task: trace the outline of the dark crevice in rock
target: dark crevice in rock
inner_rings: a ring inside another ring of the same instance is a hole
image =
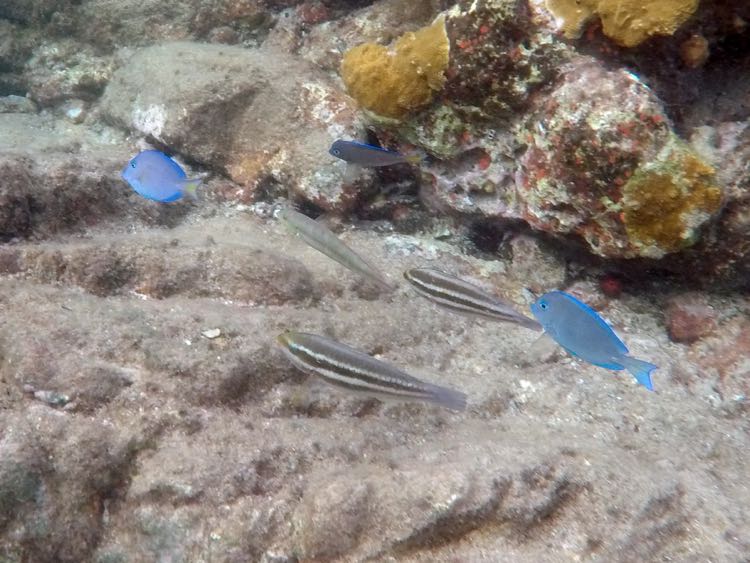
[[[392,551],[394,555],[403,556],[426,549],[435,549],[450,543],[455,543],[482,527],[493,524],[501,505],[511,489],[512,483],[511,479],[502,479],[494,482],[492,486],[493,492],[487,502],[480,506],[465,512],[461,511],[460,507],[455,507],[447,514],[440,516],[427,527],[417,530],[410,536],[394,545]]]

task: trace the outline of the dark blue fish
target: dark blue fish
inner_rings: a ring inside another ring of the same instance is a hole
[[[531,305],[531,311],[544,328],[546,333],[571,354],[597,366],[613,370],[628,370],[638,382],[649,390],[653,390],[650,374],[657,366],[647,362],[628,356],[628,349],[605,321],[590,307],[568,294],[560,291],[553,291],[543,295]]]
[[[402,163],[419,164],[422,159],[419,155],[405,155],[398,152],[367,144],[360,143],[355,141],[336,140],[331,146],[328,153],[349,163],[367,167],[376,167],[387,166]]]
[[[170,202],[178,200],[185,196],[196,197],[196,191],[201,181],[200,179],[188,179],[183,169],[177,163],[164,153],[154,150],[147,150],[141,152],[128,162],[121,174],[122,178],[138,193],[145,198],[161,202]]]

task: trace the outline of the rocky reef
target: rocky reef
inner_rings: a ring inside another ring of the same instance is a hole
[[[750,549],[747,473],[750,438],[750,299],[750,8],[741,3],[526,0],[200,0],[192,2],[85,0],[6,0],[0,3],[0,561],[12,563],[171,561],[271,562],[326,561],[743,561]],[[526,311],[535,294],[563,288],[606,317],[634,354],[658,365],[651,394],[625,374],[600,369],[542,345],[524,328],[462,317],[435,307],[404,285],[384,294],[292,237],[272,215],[276,205],[290,201],[319,219],[394,281],[408,268],[431,267],[465,277]],[[423,404],[382,403],[323,386],[293,369],[273,342],[286,328],[327,335],[469,396],[467,412],[453,413]],[[124,164],[144,147],[166,151],[202,183],[198,200],[161,204],[141,198],[119,176]],[[420,165],[359,169],[327,155],[332,140],[356,139],[425,157]]]
[[[590,253],[609,259],[661,259],[665,269],[680,270],[704,254],[683,252],[728,218],[723,212],[736,196],[715,173],[722,166],[713,155],[693,149],[663,101],[622,50],[618,69],[613,54],[594,56],[559,39],[554,7],[523,0],[488,0],[477,2],[458,2],[443,14],[451,46],[443,95],[421,112],[396,120],[370,115],[370,123],[384,143],[409,142],[437,158],[421,168],[419,192],[423,203],[436,212],[452,214],[462,220],[521,221],[536,231],[567,239],[568,244],[581,243]],[[636,45],[652,35],[639,18],[649,16],[663,25],[658,33],[670,35],[689,19],[695,10],[695,2],[643,6],[619,3],[619,24],[646,34],[638,41],[621,40],[624,45]],[[707,284],[719,281],[733,285],[739,278],[727,264],[729,257],[712,259],[715,274],[706,277]],[[708,55],[685,53],[706,38],[694,34],[674,48],[687,59],[685,73],[700,65],[697,60]],[[732,16],[741,22],[747,14],[738,9]],[[603,1],[598,8],[615,9]],[[601,18],[607,34],[606,17]]]

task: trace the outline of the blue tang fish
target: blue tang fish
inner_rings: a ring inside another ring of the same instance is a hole
[[[628,356],[628,349],[605,321],[590,307],[568,294],[560,291],[553,291],[543,295],[531,305],[531,311],[544,328],[545,332],[569,353],[597,366],[613,370],[628,370],[638,382],[649,390],[653,390],[650,374],[657,366],[647,362]]]
[[[188,179],[183,169],[173,160],[162,152],[154,150],[147,150],[140,153],[130,160],[121,173],[122,178],[138,193],[145,198],[161,202],[170,202],[178,200],[186,195],[195,198],[197,188],[202,180],[198,179]]]
[[[367,144],[360,143],[355,141],[336,140],[330,147],[329,152],[332,156],[339,158],[349,163],[367,167],[374,167],[387,166],[407,162],[411,164],[417,164],[421,162],[422,157],[418,155],[405,155],[398,152]]]

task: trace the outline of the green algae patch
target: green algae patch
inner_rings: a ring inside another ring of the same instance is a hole
[[[675,138],[660,153],[655,161],[642,165],[633,175],[623,188],[623,219],[630,243],[641,248],[640,255],[658,258],[667,253],[676,251],[691,245],[697,240],[699,227],[709,219],[721,206],[722,192],[715,182],[715,170],[698,157],[689,147]]]
[[[398,38],[391,51],[385,46],[369,43],[352,48],[345,54],[341,66],[341,76],[350,95],[364,108],[384,117],[401,119],[411,112],[427,105],[432,101],[434,94],[442,88],[445,82],[445,72],[449,62],[449,42],[445,25],[445,19],[441,16],[431,25],[413,32],[409,32]]]
[[[461,137],[470,127],[459,113],[451,105],[443,104],[435,108],[418,114],[412,119],[402,122],[399,127],[395,128],[396,133],[410,143],[423,149],[430,154],[442,159],[448,159],[457,157],[462,152]]]

